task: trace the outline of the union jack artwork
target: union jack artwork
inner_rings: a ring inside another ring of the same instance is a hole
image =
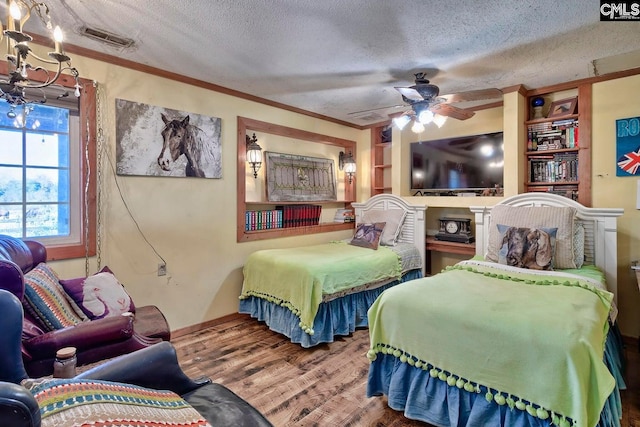
[[[624,157],[620,158],[617,164],[623,170],[628,173],[632,175],[638,175],[638,170],[640,166],[640,146],[636,151],[634,151],[624,154]]]
[[[616,176],[640,176],[640,117],[624,118],[616,120],[616,155],[617,161]]]

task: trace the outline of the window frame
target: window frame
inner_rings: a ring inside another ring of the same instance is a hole
[[[79,169],[71,171],[82,184],[82,188],[87,185],[86,191],[80,191],[79,210],[77,217],[80,222],[79,241],[74,243],[60,243],[56,244],[48,243],[43,239],[43,243],[47,250],[47,261],[79,258],[96,255],[97,207],[97,167],[96,154],[97,150],[96,135],[96,88],[93,81],[82,78],[77,79],[81,86],[81,95],[79,105],[79,152],[70,154],[79,158]],[[55,84],[74,90],[76,81],[72,76],[63,73]],[[0,75],[8,75],[8,64],[3,60],[0,64]],[[38,81],[38,73],[30,73],[30,78]],[[35,237],[27,240],[39,240]],[[88,219],[85,225],[85,218]]]

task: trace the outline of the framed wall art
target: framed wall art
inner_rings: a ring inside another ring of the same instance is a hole
[[[212,117],[124,100],[116,98],[116,171],[118,175],[155,176],[216,178],[222,178],[221,118]]]
[[[551,118],[555,117],[568,115],[575,114],[577,110],[577,104],[578,98],[574,96],[573,98],[569,98],[552,102],[548,113],[546,118]]]
[[[290,201],[324,201],[337,200],[336,185],[336,176],[334,166],[334,160],[329,159],[270,152],[266,152],[266,166],[267,200],[271,202]]]

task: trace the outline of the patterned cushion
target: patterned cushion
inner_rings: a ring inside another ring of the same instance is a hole
[[[23,306],[31,313],[33,317],[39,321],[42,328],[47,331],[55,330],[75,325],[88,319],[75,304],[70,303],[63,289],[59,283],[59,279],[56,273],[46,263],[41,263],[24,276],[25,284],[25,296]]]
[[[498,223],[497,227],[503,237],[502,242],[502,246],[499,252],[499,263],[521,268],[540,270],[552,270],[557,228],[541,228],[509,227]]]
[[[120,315],[126,312],[135,312],[135,306],[131,298],[109,268],[105,266],[101,271],[91,276],[72,279],[61,280],[60,283],[68,296],[82,311],[88,318],[93,320],[101,318]]]
[[[502,239],[496,224],[502,224],[515,227],[540,228],[557,228],[556,243],[554,258],[554,267],[560,269],[576,268],[573,245],[574,221],[576,209],[572,207],[554,207],[550,206],[540,207],[517,207],[506,205],[495,205],[491,211],[491,219],[487,252],[485,256],[486,260],[498,263],[498,253],[502,245]]]
[[[372,223],[368,223],[359,224],[353,238],[349,243],[353,245],[359,246],[376,250],[378,249],[380,237],[386,224],[383,222]]]
[[[376,210],[369,210],[364,213],[361,221],[364,223],[371,223],[384,222],[386,223],[380,239],[380,244],[388,246],[395,246],[403,224],[407,212],[401,209],[396,209],[382,210],[378,209]]]
[[[41,426],[101,426],[105,427],[126,426],[159,426],[174,427],[211,426],[197,411],[178,395],[172,392],[149,389],[127,384],[95,380],[53,379],[36,380],[28,379],[21,382],[34,396],[39,405],[42,419]]]

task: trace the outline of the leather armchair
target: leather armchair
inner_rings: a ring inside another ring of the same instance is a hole
[[[21,351],[26,370],[31,377],[38,377],[51,374],[56,351],[62,347],[76,346],[78,365],[88,364],[145,348],[161,341],[169,339],[169,328],[163,315],[154,306],[140,307],[143,311],[149,308],[155,309],[149,319],[155,329],[167,331],[157,336],[146,336],[137,331],[152,329],[145,325],[137,326],[135,316],[115,316],[84,322],[74,326],[46,332],[39,327],[37,321],[26,311],[24,315]],[[46,248],[37,241],[24,241],[8,236],[0,235],[0,288],[10,292],[23,302],[25,293],[24,274],[42,262],[46,262],[47,257]],[[4,313],[0,312],[0,321]]]
[[[247,402],[222,385],[213,383],[207,378],[192,380],[180,368],[175,350],[169,342],[165,341],[139,351],[117,357],[78,375],[74,379],[89,379],[121,382],[159,390],[170,390],[178,394],[199,412],[212,426],[245,427],[274,427],[267,419]],[[0,328],[3,332],[0,336],[0,418],[3,426],[20,427],[40,427],[41,421],[38,404],[34,397],[19,383],[28,377],[22,362],[20,349],[21,335],[22,306],[15,296],[4,290],[0,290]]]

